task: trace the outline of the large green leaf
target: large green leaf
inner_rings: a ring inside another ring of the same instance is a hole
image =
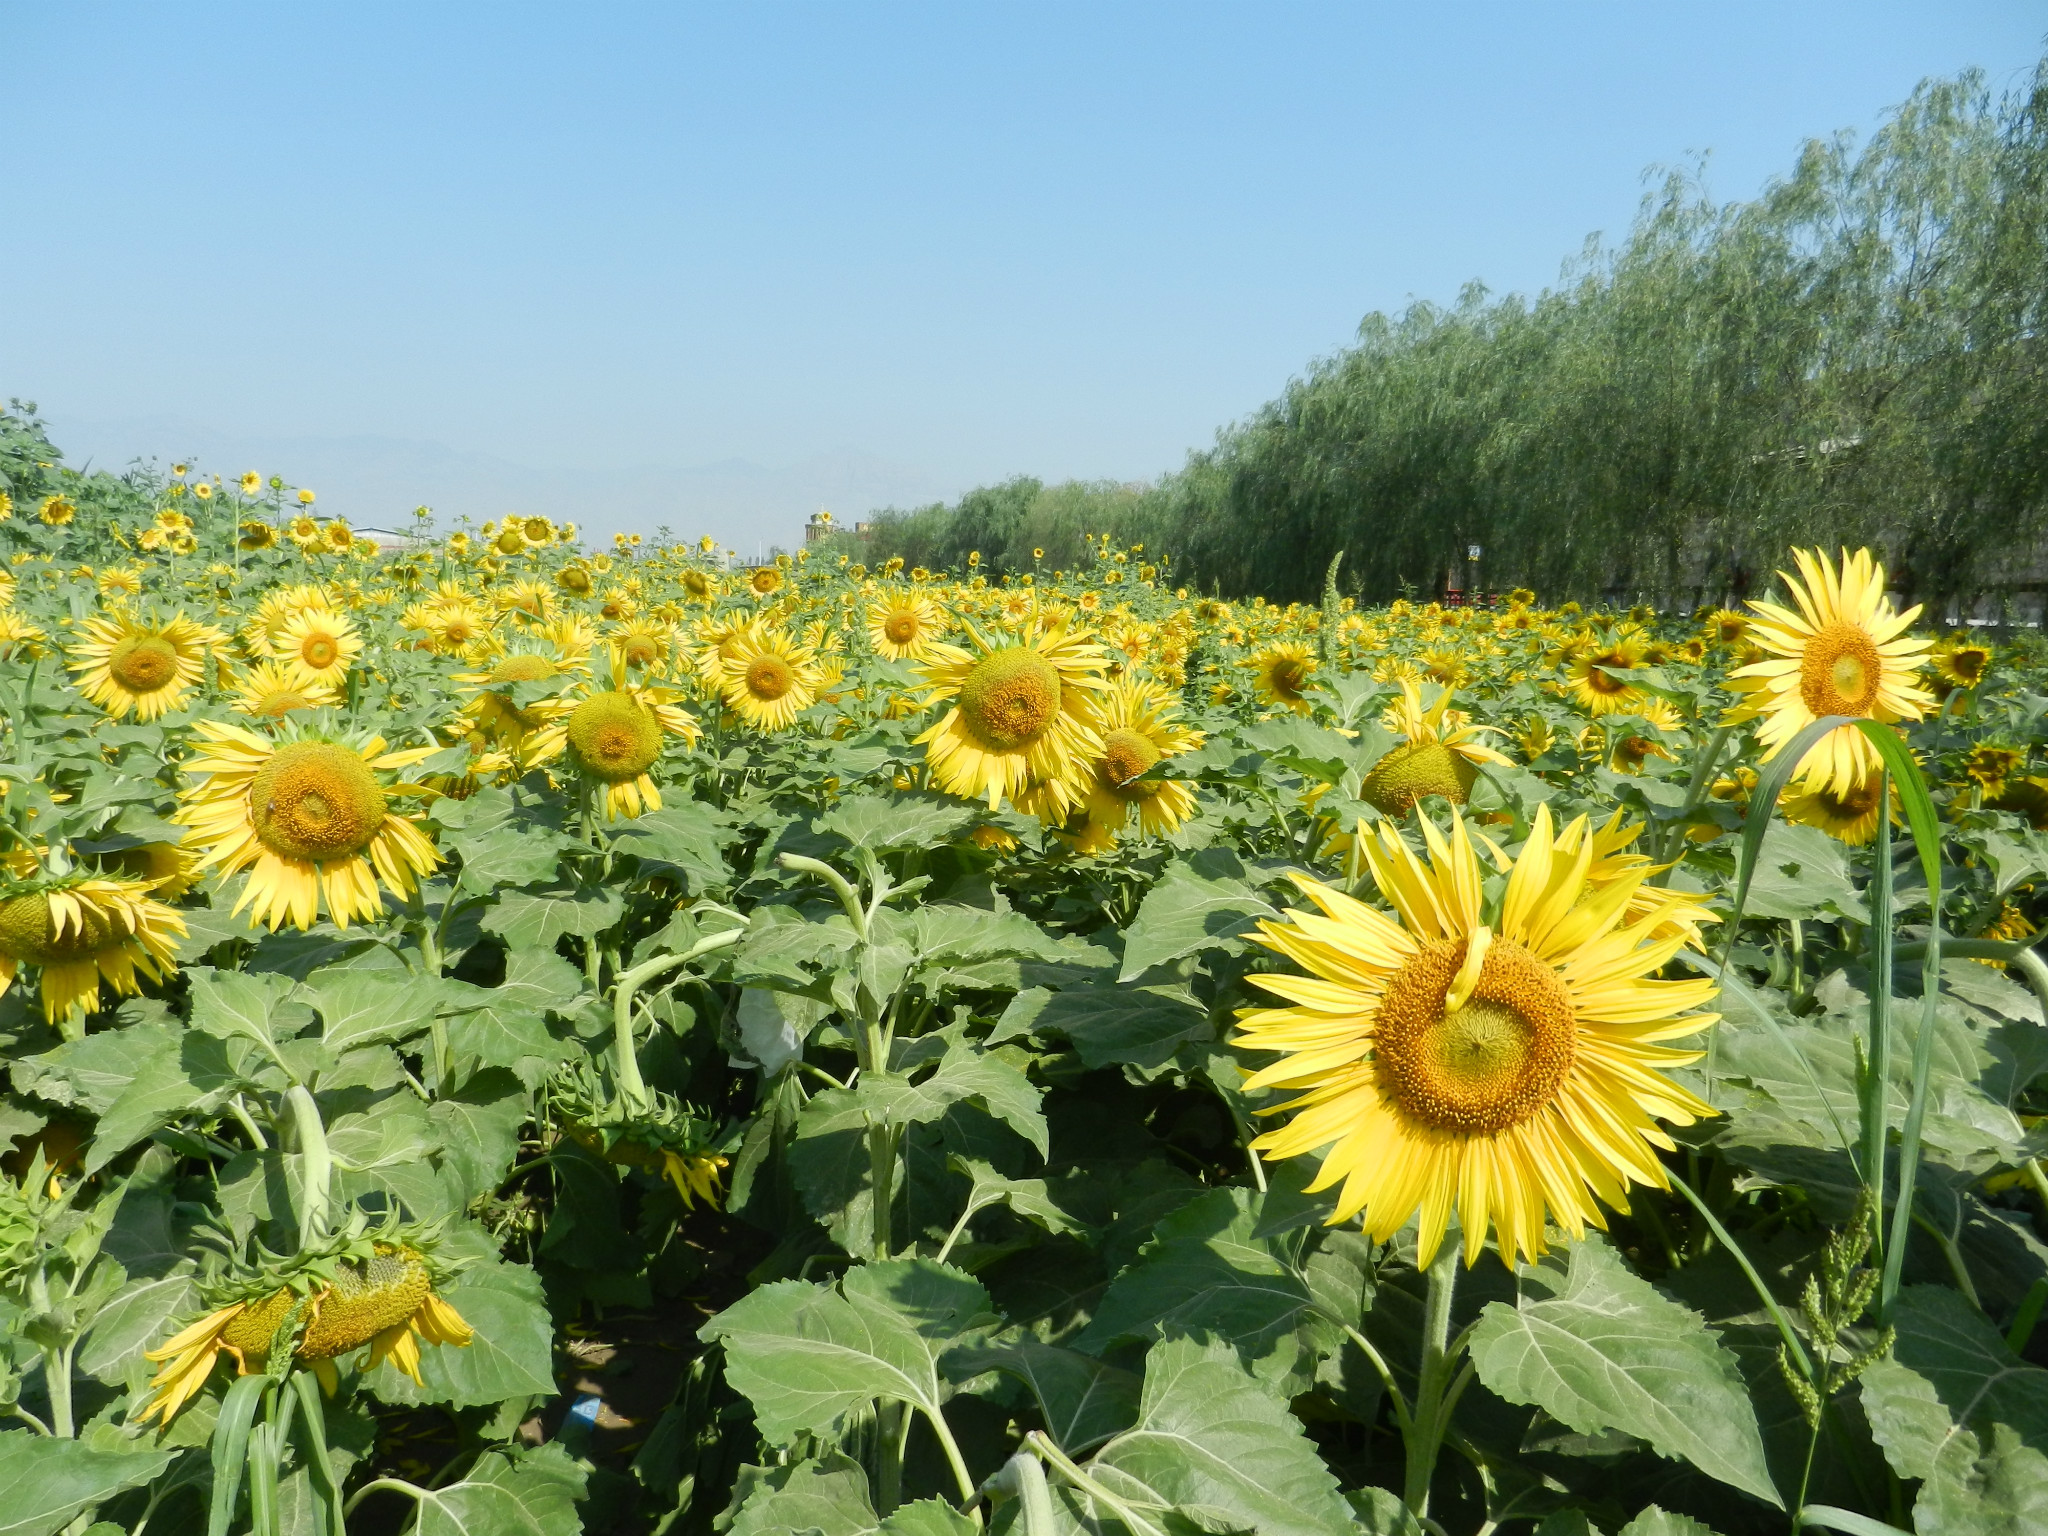
[[[1283,1402],[1242,1368],[1228,1343],[1172,1338],[1154,1346],[1147,1357],[1139,1423],[1104,1446],[1089,1466],[1090,1473],[1115,1495],[1129,1503],[1175,1509],[1206,1530],[1255,1530],[1263,1536],[1333,1536],[1354,1531],[1352,1518],[1327,1467]]]
[[[938,1362],[951,1349],[972,1346],[989,1319],[987,1293],[977,1281],[954,1269],[918,1258],[870,1264],[854,1269],[833,1285],[786,1280],[762,1287],[711,1319],[701,1331],[704,1339],[724,1341],[729,1382],[753,1402],[760,1431],[771,1444],[785,1443],[798,1432],[822,1432],[851,1407],[873,1397],[900,1399],[936,1414],[945,1394]]]
[[[185,971],[192,993],[191,1022],[193,1029],[224,1038],[244,1038],[262,1047],[294,1036],[311,1017],[305,1006],[285,1002],[295,985],[290,977],[270,973],[256,974],[193,966]]]
[[[1142,1389],[1141,1377],[1076,1351],[1027,1339],[1000,1347],[957,1352],[948,1358],[948,1372],[958,1377],[996,1369],[1016,1377],[1031,1389],[1051,1437],[1065,1452],[1078,1457],[1137,1422]]]
[[[624,913],[624,901],[617,891],[605,888],[557,889],[535,893],[516,890],[505,891],[481,919],[485,930],[502,937],[514,951],[525,949],[551,953],[557,939],[565,935],[591,937],[614,925]]]
[[[975,808],[955,800],[936,797],[849,795],[812,824],[816,833],[841,839],[853,846],[878,852],[935,847],[956,840],[979,818]]]
[[[635,855],[644,863],[666,869],[681,877],[690,895],[726,888],[733,879],[723,854],[724,828],[711,807],[695,801],[680,801],[624,823],[612,834],[615,849]]]
[[[94,1449],[76,1440],[55,1439],[24,1430],[0,1431],[0,1536],[52,1536],[79,1516],[121,1491],[150,1481],[169,1464],[177,1451],[138,1448],[129,1452]]]
[[[836,1451],[821,1460],[806,1460],[779,1467],[746,1469],[735,1495],[735,1509],[726,1536],[786,1536],[798,1532],[814,1532],[821,1536],[869,1536],[880,1524],[873,1508],[867,1476],[858,1463]]]
[[[1572,1245],[1568,1270],[1561,1274],[1554,1259],[1522,1271],[1524,1289],[1518,1306],[1489,1303],[1474,1331],[1470,1355],[1482,1382],[1509,1402],[1538,1406],[1581,1435],[1616,1429],[1645,1440],[1661,1454],[1689,1460],[1703,1472],[1774,1504],[1781,1502],[1770,1480],[1756,1418],[1733,1355],[1722,1346],[1700,1317],[1628,1270],[1614,1250],[1596,1239]]]
[[[1915,1504],[1914,1523],[1918,1536],[2036,1536],[2048,1528],[2048,1455],[2008,1424],[1993,1424],[1983,1438],[1965,1429],[1944,1444]]]
[[[1303,1244],[1299,1233],[1264,1235],[1259,1231],[1266,1203],[1261,1193],[1234,1185],[1204,1194],[1163,1219],[1137,1261],[1117,1275],[1076,1345],[1098,1355],[1122,1339],[1151,1339],[1168,1332],[1204,1332],[1232,1346],[1245,1366],[1264,1379],[1293,1393],[1307,1390],[1317,1348],[1335,1345],[1330,1329],[1320,1318],[1307,1280],[1294,1261]]]
[[[454,980],[443,980],[441,996],[450,1051],[457,1060],[512,1069],[528,1087],[537,1086],[549,1069],[576,1054],[576,1043],[557,1038],[547,1027],[546,1013],[570,1009],[583,993],[584,978],[574,967],[550,951],[514,948],[507,954],[504,979],[497,987],[485,988]]]
[[[193,1262],[181,1261],[162,1276],[133,1278],[98,1313],[77,1358],[78,1369],[103,1383],[116,1386],[124,1381],[145,1350],[161,1342],[172,1330],[167,1326],[175,1319],[197,1312],[200,1300]]]
[[[487,1068],[465,1083],[460,1090],[435,1100],[428,1110],[446,1161],[460,1180],[468,1201],[491,1192],[509,1169],[518,1150],[520,1128],[530,1113],[531,1095],[512,1073],[502,1068]]]
[[[1136,918],[1125,932],[1124,958],[1119,980],[1131,981],[1155,966],[1212,948],[1241,949],[1242,938],[1260,918],[1277,919],[1281,913],[1244,879],[1235,859],[1222,850],[1205,850],[1192,861],[1174,863],[1144,897]]]
[[[374,1394],[385,1402],[404,1405],[438,1403],[460,1408],[495,1404],[512,1397],[553,1395],[553,1325],[538,1276],[531,1269],[508,1263],[486,1263],[464,1269],[442,1295],[472,1329],[474,1337],[469,1346],[421,1345],[420,1371],[424,1386],[417,1386],[387,1360],[366,1378]]]
[[[1041,987],[1017,993],[1001,1017],[994,1037],[1007,1039],[1027,1032],[1064,1036],[1072,1042],[1085,1067],[1127,1064],[1149,1069],[1171,1061],[1183,1043],[1213,1040],[1214,1031],[1207,1014],[1187,993],[1174,989],[1125,986],[1085,987],[1055,992]]]
[[[239,1066],[240,1055],[250,1049],[237,1041],[194,1030],[175,1030],[144,1026],[109,1037],[129,1042],[134,1052],[126,1085],[100,1119],[83,1165],[87,1173],[97,1172],[143,1138],[190,1115],[215,1113],[247,1080]]]
[[[1903,1478],[1928,1478],[1945,1445],[1962,1429],[1986,1435],[1994,1424],[2004,1424],[2036,1451],[2048,1453],[2048,1372],[2016,1358],[2001,1335],[1954,1289],[1923,1285],[1902,1289],[1891,1317],[1898,1332],[1891,1355],[1870,1365],[1861,1378],[1862,1401],[1872,1432],[1896,1472]]]
[[[405,973],[369,970],[353,967],[324,967],[311,973],[299,986],[296,999],[310,1005],[319,1014],[322,1043],[336,1053],[375,1044],[402,1043],[427,1030],[441,1001],[440,988],[432,981]]]
[[[530,1451],[487,1451],[461,1481],[421,1493],[412,1536],[580,1536],[582,1521],[576,1505],[583,1497],[587,1473],[558,1445],[549,1444]]]

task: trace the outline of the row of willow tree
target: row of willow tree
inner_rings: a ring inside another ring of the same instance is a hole
[[[880,514],[858,557],[958,567],[973,550],[993,573],[1076,566],[1092,531],[1170,558],[1173,581],[1226,594],[1312,599],[1333,554],[1346,551],[1344,588],[1371,600],[1471,583],[1496,590],[1526,584],[1546,596],[1688,604],[1729,600],[1765,584],[1791,542],[1872,543],[1885,551],[1904,590],[1950,611],[2031,591],[2048,502],[2048,59],[2021,89],[1997,95],[1978,74],[1924,83],[1860,150],[1847,135],[1808,143],[1793,173],[1750,202],[1715,204],[1692,172],[1665,178],[1618,247],[1591,242],[1556,287],[1531,300],[1470,287],[1455,305],[1368,316],[1353,347],[1325,360],[1154,487],[1016,479],[944,505]]]

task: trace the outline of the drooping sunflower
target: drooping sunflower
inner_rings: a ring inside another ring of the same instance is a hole
[[[915,741],[927,747],[927,765],[932,781],[947,792],[968,799],[985,799],[992,810],[1029,790],[1048,801],[1061,820],[1080,796],[1086,766],[1102,754],[1098,696],[1111,686],[1102,674],[1108,659],[1087,628],[1070,631],[1064,618],[1008,635],[985,636],[968,624],[974,652],[939,642],[932,660],[919,670],[931,689],[926,705],[949,701],[953,706]]]
[[[1195,794],[1187,783],[1149,778],[1162,760],[1199,748],[1204,736],[1175,719],[1178,707],[1175,695],[1163,687],[1136,679],[1122,677],[1101,696],[1098,722],[1103,749],[1083,787],[1081,802],[1088,818],[1074,842],[1078,851],[1092,855],[1108,851],[1135,811],[1140,832],[1151,835],[1173,830],[1195,812]]]
[[[291,616],[273,640],[274,651],[287,664],[295,680],[302,685],[338,690],[345,684],[349,668],[363,651],[363,641],[352,622],[344,615],[322,608],[306,607]]]
[[[1296,1090],[1296,1096],[1262,1113],[1294,1116],[1252,1143],[1269,1160],[1323,1152],[1311,1191],[1339,1186],[1332,1224],[1361,1214],[1369,1236],[1385,1242],[1419,1212],[1418,1263],[1431,1262],[1456,1207],[1468,1265],[1476,1261],[1491,1227],[1506,1263],[1542,1255],[1548,1218],[1579,1239],[1587,1226],[1604,1227],[1603,1204],[1625,1212],[1629,1184],[1669,1187],[1655,1150],[1675,1147],[1657,1120],[1686,1124],[1715,1111],[1661,1073],[1700,1055],[1662,1043],[1699,1033],[1715,1016],[1695,1012],[1715,995],[1711,980],[1649,980],[1686,941],[1622,919],[1642,873],[1624,876],[1589,894],[1590,839],[1561,857],[1544,806],[1492,912],[1482,898],[1481,870],[1461,817],[1448,840],[1419,817],[1430,858],[1417,858],[1390,822],[1360,841],[1376,882],[1399,920],[1306,877],[1296,879],[1319,910],[1261,924],[1261,941],[1310,973],[1249,978],[1292,1006],[1245,1011],[1234,1043],[1281,1058],[1250,1075],[1246,1087]]]
[[[936,602],[921,592],[893,593],[884,601],[870,606],[867,613],[867,634],[876,651],[891,660],[921,662],[932,659],[935,645],[941,638],[945,625],[944,613]]]
[[[293,666],[283,662],[265,661],[253,664],[236,682],[231,707],[242,714],[264,719],[279,719],[295,710],[322,708],[338,701],[335,691],[323,683],[303,681]]]
[[[419,1385],[420,1343],[464,1347],[475,1337],[466,1320],[436,1291],[440,1279],[430,1258],[407,1243],[356,1240],[346,1245],[339,1256],[322,1256],[302,1265],[280,1286],[237,1296],[143,1355],[161,1367],[150,1384],[153,1393],[135,1417],[138,1424],[154,1418],[167,1426],[187,1401],[203,1389],[221,1355],[232,1358],[239,1376],[266,1369],[277,1333],[297,1309],[291,1358],[309,1366],[330,1394],[340,1384],[334,1360],[368,1346],[367,1370],[387,1359]]]
[[[240,524],[237,542],[239,548],[245,551],[260,551],[274,548],[278,542],[277,528],[267,522],[251,520]]]
[[[1455,690],[1446,687],[1432,704],[1425,708],[1417,681],[1401,679],[1402,697],[1383,713],[1382,723],[1402,740],[1373,767],[1361,788],[1361,798],[1389,815],[1404,816],[1420,798],[1438,794],[1456,805],[1465,804],[1481,763],[1509,765],[1510,759],[1483,741],[1492,728],[1472,725],[1466,713],[1451,708]]]
[[[2015,813],[2024,817],[2034,831],[2048,831],[2048,777],[2028,776],[2006,780],[1997,795],[1986,799],[1985,804],[1990,809]]]
[[[1809,781],[1798,781],[1781,799],[1780,809],[1788,821],[1814,826],[1845,843],[1857,846],[1869,843],[1876,835],[1879,820],[1881,776],[1871,776],[1840,791]],[[1892,817],[1898,821],[1897,796],[1894,789]]]
[[[1253,656],[1249,662],[1254,674],[1254,690],[1260,702],[1283,706],[1297,713],[1307,713],[1310,708],[1305,696],[1305,691],[1316,665],[1313,653],[1306,644],[1283,642],[1271,645]]]
[[[781,630],[766,626],[743,629],[731,638],[720,665],[719,692],[725,706],[747,724],[768,731],[786,729],[815,702],[822,679],[811,650]]]
[[[520,702],[516,684],[541,683],[558,689],[584,670],[583,660],[551,648],[522,648],[505,653],[482,672],[454,674],[452,681],[465,685],[472,693],[463,711],[493,744],[511,753],[523,765],[530,765],[531,738],[558,717],[566,707],[558,697],[543,697]]]
[[[1725,720],[1731,724],[1763,717],[1758,735],[1768,762],[1815,720],[1836,715],[1890,722],[1919,719],[1933,700],[1914,677],[1932,642],[1906,633],[1921,608],[1896,613],[1885,593],[1885,571],[1866,550],[1844,551],[1839,570],[1822,550],[1792,552],[1803,580],[1781,573],[1799,611],[1760,601],[1749,604],[1759,615],[1752,637],[1767,658],[1734,671],[1728,686],[1748,696]],[[1882,767],[1878,749],[1852,724],[1828,732],[1808,752],[1796,769],[1806,784],[1845,796]]]
[[[529,760],[538,764],[563,754],[585,778],[601,788],[606,819],[639,816],[643,810],[660,810],[663,801],[649,772],[670,736],[689,746],[701,735],[695,718],[672,702],[668,693],[625,681],[611,688],[589,691],[565,714],[544,729],[533,741]],[[627,677],[626,666],[615,650],[611,675],[618,680]]]
[[[433,746],[386,753],[383,738],[336,739],[286,718],[275,741],[238,726],[202,720],[195,726],[203,744],[184,767],[189,779],[176,818],[206,850],[201,865],[226,877],[247,869],[250,877],[232,910],[251,909],[252,926],[311,928],[323,902],[337,927],[378,915],[383,904],[378,882],[404,897],[441,859],[414,819],[392,811],[390,798],[422,792],[389,776],[439,751]]]
[[[119,612],[109,617],[95,616],[84,623],[86,639],[71,649],[71,668],[81,691],[92,702],[119,720],[132,713],[141,722],[153,721],[179,705],[201,676],[206,653],[226,643],[225,633],[177,614],[167,622],[153,623]]]
[[[139,993],[138,975],[154,981],[175,969],[175,938],[185,933],[184,918],[154,897],[156,886],[150,881],[75,875],[40,875],[0,887],[0,994],[8,990],[23,965],[40,968],[43,1016],[50,1022],[97,1011],[102,980],[119,996]]]

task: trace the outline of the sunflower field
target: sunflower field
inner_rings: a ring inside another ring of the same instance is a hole
[[[1483,608],[1410,603],[1277,606],[1188,595],[1162,552],[1093,539],[1081,568],[934,572],[836,555],[730,570],[699,546],[620,540],[598,553],[543,515],[378,546],[276,479],[74,473],[21,414],[0,416],[1,977],[0,1533],[570,1536],[577,1532],[969,1536],[1411,1533],[2037,1532],[2048,1528],[2047,968],[2029,947],[2048,887],[2048,659],[2036,640],[1945,634],[1895,602],[1870,551],[1786,550],[1773,593],[1738,612],[1591,612],[1520,590]]]

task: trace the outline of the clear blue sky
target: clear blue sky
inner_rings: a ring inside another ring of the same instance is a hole
[[[2048,3],[1379,4],[771,5],[33,4],[0,0],[0,56],[9,85],[8,232],[0,247],[0,393],[36,398],[59,432],[102,456],[187,450],[176,434],[341,463],[320,442],[361,437],[366,460],[410,439],[456,456],[419,471],[466,510],[489,516],[501,482],[461,487],[465,454],[551,472],[549,496],[582,477],[600,502],[626,470],[752,460],[769,503],[806,494],[783,470],[839,453],[856,502],[910,487],[949,491],[1012,474],[1153,479],[1349,337],[1366,311],[1452,296],[1472,277],[1504,290],[1542,287],[1591,231],[1620,232],[1636,209],[1645,168],[1710,150],[1709,185],[1721,198],[1749,197],[1813,135],[1868,129],[1922,77],[1974,65],[2012,86],[2041,54]],[[719,507],[731,540],[789,536],[807,506]],[[644,520],[643,484],[610,510],[613,525]]]

